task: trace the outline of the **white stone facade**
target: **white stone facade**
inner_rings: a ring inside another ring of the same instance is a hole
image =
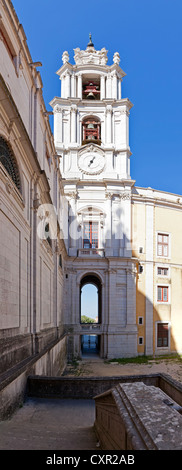
[[[0,244],[1,248],[0,261],[0,348],[1,358],[0,373],[22,360],[42,351],[48,344],[60,337],[63,333],[63,310],[62,301],[63,279],[63,269],[59,267],[59,255],[62,253],[64,267],[65,247],[63,239],[56,239],[49,243],[45,237],[39,238],[37,230],[41,221],[46,224],[47,219],[46,208],[57,207],[63,192],[57,162],[54,142],[42,94],[42,83],[40,74],[38,70],[40,63],[33,63],[26,41],[26,37],[10,1],[0,1],[0,154]]]
[[[54,137],[51,131],[48,115],[42,95],[42,83],[39,71],[40,62],[33,62],[27,45],[24,31],[9,0],[0,0],[0,245],[0,352],[1,356],[0,373],[20,362],[42,352],[54,342],[63,340],[63,368],[66,355],[65,343],[68,357],[82,356],[83,336],[97,335],[100,357],[110,358],[178,352],[182,352],[182,296],[181,292],[182,266],[181,243],[182,217],[182,196],[167,193],[149,188],[137,188],[130,174],[129,116],[132,105],[128,98],[122,97],[121,86],[125,74],[121,68],[119,54],[115,52],[112,65],[108,65],[106,48],[97,51],[90,40],[86,50],[75,49],[75,64],[70,64],[68,51],[63,52],[63,64],[58,72],[61,82],[61,95],[51,101],[54,117]],[[84,325],[81,320],[81,292],[86,283],[93,283],[98,289],[98,323]]]
[[[89,43],[85,51],[75,50],[75,65],[69,64],[69,56],[67,52],[63,53],[63,65],[58,72],[61,82],[61,97],[55,97],[51,103],[54,114],[54,135],[56,151],[60,157],[60,169],[63,179],[64,190],[69,206],[69,231],[68,258],[66,266],[68,276],[65,284],[66,304],[65,326],[68,332],[72,330],[72,349],[75,354],[80,354],[82,334],[97,333],[100,337],[100,353],[102,357],[136,356],[137,352],[136,301],[136,260],[132,258],[131,245],[131,192],[134,182],[130,178],[129,115],[132,105],[129,99],[121,98],[121,82],[125,74],[119,65],[119,54],[115,52],[113,65],[107,66],[107,50],[98,51]],[[91,328],[80,323],[80,283],[88,274],[97,277],[101,285],[102,306],[99,323]],[[98,246],[89,248],[84,246],[84,226],[90,223],[97,224],[98,235]],[[100,131],[99,139],[85,138],[83,126],[86,121],[93,118]],[[95,85],[96,100],[84,95],[84,87],[91,88]]]

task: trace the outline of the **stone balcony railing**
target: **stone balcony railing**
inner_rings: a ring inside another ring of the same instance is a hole
[[[102,257],[102,259],[105,255],[105,250],[103,249],[92,249],[82,248],[84,249],[79,249],[78,252],[78,257]]]
[[[86,324],[81,324],[81,330],[85,332],[89,332],[90,334],[94,334],[92,333],[97,332],[101,330],[101,325],[97,323],[84,323]]]

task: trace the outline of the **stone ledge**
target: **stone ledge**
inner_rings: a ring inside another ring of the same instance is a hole
[[[180,414],[182,410],[177,403],[172,403],[168,396],[162,390],[155,386],[147,385],[141,382],[129,383],[126,382],[118,385],[109,391],[96,397],[95,396],[96,410],[96,414],[95,427],[102,449],[135,450],[182,450],[182,415]]]
[[[63,376],[59,377],[37,376],[29,376],[27,383],[27,392],[28,396],[36,397],[55,398],[93,398],[97,395],[106,391],[114,387],[120,383],[141,381],[149,385],[159,386],[160,374],[152,374],[148,375],[123,376],[113,377],[71,377]]]
[[[10,369],[0,375],[0,419],[3,420],[13,413],[20,403],[24,401],[27,389],[27,379],[29,375],[39,373],[40,375],[51,374],[55,376],[64,372],[66,364],[66,335],[64,335],[46,347],[41,353],[32,356],[23,360]]]

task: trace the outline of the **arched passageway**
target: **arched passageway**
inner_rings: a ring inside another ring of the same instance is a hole
[[[102,288],[100,279],[95,275],[90,274],[83,277],[80,284],[80,323],[85,326],[85,334],[81,334],[81,350],[82,354],[99,354],[100,348],[100,336],[94,333],[94,327],[101,323],[102,311]]]

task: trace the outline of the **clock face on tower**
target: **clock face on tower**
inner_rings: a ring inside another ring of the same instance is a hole
[[[82,154],[79,159],[78,164],[81,171],[87,174],[98,174],[102,172],[100,171],[103,171],[105,163],[105,159],[103,155],[99,154],[100,153],[90,151],[90,152]]]

